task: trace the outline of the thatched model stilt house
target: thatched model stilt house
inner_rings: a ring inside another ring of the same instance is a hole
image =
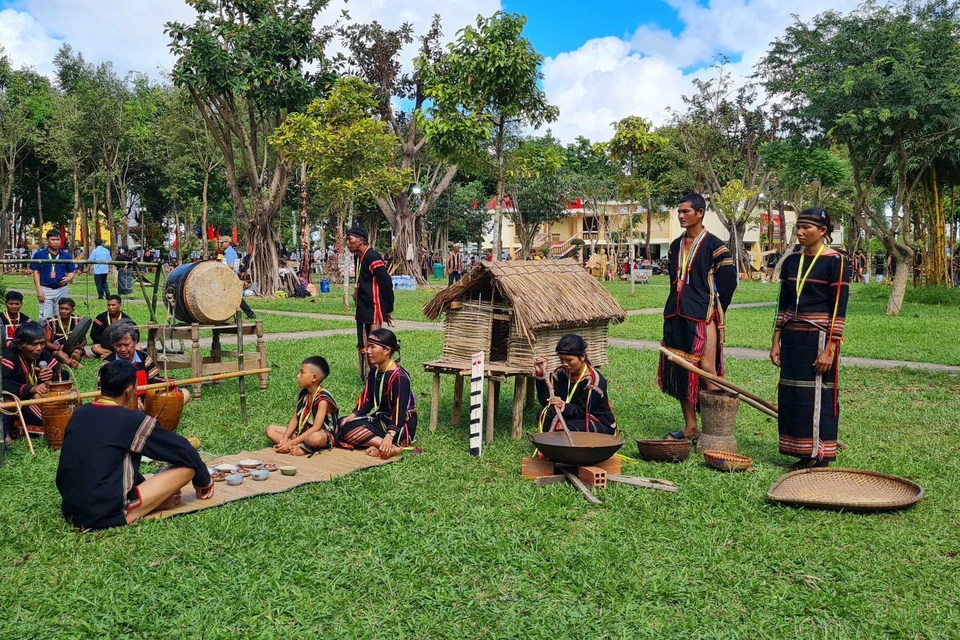
[[[611,294],[573,259],[560,260],[478,262],[462,280],[438,293],[424,308],[424,315],[435,320],[445,313],[443,360],[469,362],[473,353],[484,350],[487,364],[499,363],[507,370],[525,371],[531,369],[535,355],[549,356],[551,366],[559,366],[554,347],[565,333],[578,333],[588,342],[588,356],[595,367],[607,363],[608,325],[624,321],[627,313]]]

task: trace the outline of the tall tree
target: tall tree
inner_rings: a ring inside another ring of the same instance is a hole
[[[845,146],[849,153],[856,196],[854,215],[863,230],[880,241],[898,265],[886,313],[899,315],[914,259],[914,238],[910,226],[912,201],[927,169],[937,157],[936,147],[960,128],[960,6],[947,0],[929,0],[882,6],[870,1],[846,15],[831,11],[821,14],[807,24],[797,20],[773,46],[759,68],[769,93],[785,100],[791,122],[801,133]],[[887,186],[893,196],[881,207],[874,206],[874,191]]]
[[[716,211],[719,219],[729,233],[728,244],[739,272],[745,259],[743,237],[748,227],[757,224],[759,200],[772,173],[765,168],[759,153],[759,146],[776,138],[780,128],[779,109],[758,105],[757,89],[751,82],[735,88],[725,57],[721,56],[716,65],[717,76],[708,80],[695,79],[696,94],[682,97],[688,110],[674,119],[676,141],[684,151],[686,164],[697,190],[707,194],[720,194],[730,184],[729,193],[736,192],[747,198],[726,211]],[[739,189],[733,189],[735,180],[739,182]]]
[[[430,119],[426,121],[428,139],[439,157],[451,159],[478,157],[489,165],[496,177],[497,185],[494,233],[494,257],[499,260],[502,250],[502,229],[504,197],[507,178],[508,143],[512,134],[522,127],[537,128],[558,118],[559,110],[548,103],[544,92],[540,89],[542,57],[523,34],[526,16],[497,12],[487,19],[479,15],[474,25],[469,25],[460,30],[456,41],[448,45],[447,51],[431,65],[422,55],[416,64],[424,79],[424,93],[430,105],[426,112]]]
[[[278,149],[290,163],[306,164],[311,177],[334,201],[339,213],[338,231],[342,231],[343,221],[353,222],[355,204],[359,198],[388,198],[409,184],[410,172],[398,168],[395,161],[399,150],[397,140],[386,123],[376,117],[377,102],[373,94],[373,88],[356,77],[338,79],[326,99],[314,101],[304,113],[291,113],[270,138],[270,143]],[[349,271],[346,252],[344,252],[344,307],[348,305]]]
[[[543,137],[529,137],[520,141],[512,152],[507,173],[507,187],[512,206],[508,215],[514,223],[521,241],[522,259],[528,258],[540,230],[547,224],[557,221],[566,215],[569,186],[562,173],[566,158],[564,149],[556,139],[549,132]]]
[[[439,16],[435,16],[429,30],[418,38],[420,65],[411,73],[402,73],[401,58],[403,47],[414,42],[413,27],[407,22],[397,29],[387,29],[378,23],[347,25],[340,30],[342,39],[349,51],[349,63],[358,76],[373,87],[380,118],[388,124],[399,145],[399,169],[411,172],[413,182],[420,186],[420,192],[415,198],[409,189],[400,190],[390,198],[377,198],[377,204],[393,230],[393,253],[401,272],[422,279],[417,248],[421,243],[419,230],[425,216],[442,196],[456,175],[458,168],[455,162],[437,159],[427,148],[426,129],[423,125],[424,107],[427,98],[424,88],[425,75],[421,69],[435,65],[442,52],[440,41],[442,34]],[[396,103],[407,104],[409,108],[397,109]]]
[[[31,146],[40,143],[42,123],[47,120],[52,109],[52,94],[48,79],[29,69],[13,70],[2,48],[0,48],[0,226],[0,255],[9,246],[11,238],[10,232],[13,225],[14,191],[21,166]]]
[[[652,178],[645,174],[646,160],[650,155],[669,144],[669,139],[652,131],[652,123],[638,116],[628,116],[614,123],[614,135],[607,145],[610,155],[623,171],[618,177],[619,189],[622,199],[633,202],[643,203],[647,209],[647,255],[649,256],[649,241],[652,230],[652,204],[654,188]],[[634,282],[632,266],[635,250],[632,236],[630,240],[631,276],[631,295],[634,295]]]
[[[276,291],[279,281],[276,222],[293,171],[290,163],[279,157],[267,141],[288,113],[301,111],[328,88],[332,80],[330,60],[325,56],[325,47],[333,35],[333,26],[314,31],[314,22],[330,0],[186,0],[199,13],[194,24],[168,23],[166,28],[171,40],[170,48],[178,58],[173,74],[174,82],[189,93],[224,158],[225,175],[237,218],[252,248],[252,276],[262,294]]]

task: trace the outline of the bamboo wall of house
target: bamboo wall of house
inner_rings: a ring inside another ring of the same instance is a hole
[[[555,353],[556,346],[562,336],[569,333],[577,333],[587,342],[589,360],[594,367],[602,367],[608,363],[608,320],[586,326],[557,329],[542,329],[535,332],[536,339],[533,343],[533,348],[524,336],[512,325],[507,364],[512,367],[532,369],[535,356],[542,355],[548,357],[548,369],[552,370],[560,365],[559,357]]]
[[[478,298],[460,300],[460,307],[447,309],[444,320],[444,334],[443,357],[446,358],[470,360],[475,352],[484,351],[486,360],[490,361],[492,323],[494,315],[512,316],[512,311],[505,303],[497,302],[491,305],[490,301]]]

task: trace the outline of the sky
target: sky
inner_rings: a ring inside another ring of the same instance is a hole
[[[610,139],[612,122],[629,115],[640,115],[659,125],[668,120],[671,110],[682,109],[682,96],[693,93],[692,79],[716,75],[710,67],[716,55],[726,55],[733,63],[729,69],[738,81],[744,81],[773,40],[793,21],[792,13],[806,20],[825,10],[847,11],[856,7],[860,0],[349,0],[332,0],[325,19],[334,20],[347,7],[352,19],[365,22],[375,19],[390,27],[409,20],[418,32],[428,28],[433,13],[442,15],[445,38],[453,39],[459,27],[498,10],[522,13],[529,18],[524,34],[544,57],[542,85],[550,102],[560,108],[560,119],[549,127],[559,139],[569,142],[582,135],[594,141]],[[119,72],[134,70],[157,76],[172,69],[174,61],[167,48],[164,23],[171,20],[190,21],[192,11],[182,0],[0,0],[0,41],[15,66],[27,65],[47,74],[52,73],[52,59],[64,41],[91,62],[111,61]],[[412,60],[413,48],[406,52]]]

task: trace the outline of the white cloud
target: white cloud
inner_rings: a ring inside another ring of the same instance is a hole
[[[764,55],[771,41],[780,35],[793,22],[792,13],[806,20],[828,9],[846,11],[856,7],[860,0],[712,0],[705,6],[696,0],[666,0],[676,11],[685,28],[676,36],[656,25],[640,25],[629,40],[611,37],[591,40],[578,49],[546,60],[544,66],[544,88],[550,101],[561,109],[560,120],[551,126],[556,136],[568,142],[580,134],[594,140],[607,140],[612,134],[611,122],[629,115],[641,115],[660,125],[665,119],[668,109],[682,109],[682,96],[693,93],[692,79],[709,77],[714,74],[706,68],[685,76],[682,69],[709,63],[715,54],[725,53],[742,59],[728,68],[735,78],[741,81],[752,72],[753,65]]]
[[[168,49],[169,39],[164,33],[164,25],[169,21],[192,21],[195,12],[182,0],[22,0],[17,5],[22,10],[6,9],[0,13],[0,40],[16,65],[34,66],[44,73],[52,73],[52,58],[62,43],[67,42],[90,62],[112,61],[117,72],[140,71],[154,76],[172,69],[174,61]],[[453,2],[442,0],[351,0],[346,4],[341,0],[334,0],[321,16],[323,22],[339,18],[341,9],[346,8],[354,21],[368,22],[375,19],[390,28],[411,21],[417,34],[426,31],[435,13],[441,13],[446,39],[452,39],[457,29],[474,20],[478,13],[488,15],[500,9],[500,0],[468,0]],[[411,47],[409,57],[414,55]]]
[[[52,68],[51,62],[59,46],[58,42],[48,34],[44,26],[27,13],[19,12],[12,9],[6,9],[0,12],[0,42],[15,68],[23,66],[34,67],[43,73],[49,73]]]

